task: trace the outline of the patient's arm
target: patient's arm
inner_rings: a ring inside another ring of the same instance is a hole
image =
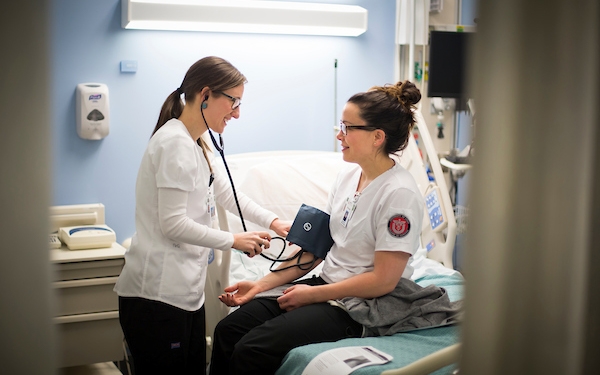
[[[329,284],[316,286],[300,285],[295,285],[284,291],[284,295],[278,298],[280,308],[289,311],[302,306],[310,304],[349,297],[372,298],[381,296],[390,292],[395,288],[399,281],[410,257],[410,254],[398,251],[377,251],[375,254],[375,259],[373,271],[363,273],[340,282]]]
[[[218,298],[228,306],[236,306],[244,304],[250,301],[255,295],[259,293],[293,281],[305,275],[317,266],[323,260],[317,259],[312,267],[308,269],[301,269],[298,267],[291,267],[284,270],[270,273],[266,275],[258,281],[243,281],[224,289],[225,293]],[[304,263],[311,262],[314,257],[312,253],[304,252],[300,257],[299,263]],[[295,265],[298,260],[295,259],[287,262],[282,262],[278,269],[281,269],[286,267]]]

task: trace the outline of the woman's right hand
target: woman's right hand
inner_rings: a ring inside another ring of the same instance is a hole
[[[242,305],[248,302],[253,299],[255,295],[261,291],[258,282],[254,281],[242,281],[224,289],[225,293],[218,297],[222,302],[228,306],[232,307]]]
[[[262,246],[264,246],[267,250],[270,246],[271,235],[267,232],[245,232],[241,233],[234,234],[234,241],[233,248],[241,251],[245,253],[250,257],[254,257],[262,252]]]

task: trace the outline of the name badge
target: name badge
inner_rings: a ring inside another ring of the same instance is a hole
[[[209,186],[206,199],[207,208],[207,212],[210,216],[211,220],[212,221],[216,220],[216,201],[214,193],[214,192],[211,186],[210,188]]]
[[[360,193],[356,193],[352,199],[348,197],[345,204],[343,212],[344,212],[343,216],[342,217],[341,224],[343,227],[347,227],[348,223],[352,217],[355,211],[357,206],[358,198],[360,197]]]

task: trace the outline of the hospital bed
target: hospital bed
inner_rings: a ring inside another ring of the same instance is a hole
[[[339,170],[345,165],[341,153],[310,151],[277,151],[240,154],[227,156],[227,162],[237,189],[252,198],[255,202],[279,215],[284,220],[293,220],[300,206],[304,203],[323,210],[326,206],[328,194]],[[456,235],[456,222],[445,179],[434,147],[421,114],[417,110],[416,115],[418,130],[427,154],[422,156],[415,139],[411,136],[407,149],[395,157],[399,163],[412,173],[425,199],[426,204],[421,241],[422,246],[414,257],[414,268],[413,281],[422,286],[434,284],[447,290],[451,302],[462,298],[463,279],[460,273],[453,270],[452,256]],[[278,371],[278,375],[300,375],[312,358],[326,350],[339,347],[356,346],[372,346],[393,356],[393,360],[384,365],[366,367],[356,370],[353,374],[414,374],[449,374],[458,360],[459,340],[458,326],[446,326],[397,334],[385,337],[346,339],[331,343],[312,344],[293,349],[287,355]],[[211,255],[206,286],[207,348],[209,354],[212,346],[212,337],[216,324],[229,313],[229,308],[217,299],[225,287],[242,280],[257,280],[268,272],[272,262],[260,257],[250,258],[235,249],[229,252],[216,251]],[[219,225],[222,230],[228,230],[234,233],[243,231],[238,216],[218,206]],[[282,241],[272,241],[272,248],[267,251],[276,256],[282,247]],[[246,222],[248,231],[265,230],[252,223]],[[320,272],[320,265],[305,277],[309,277]],[[285,250],[284,256],[294,251],[293,247]],[[218,158],[219,168],[223,168],[222,161]],[[431,172],[427,174],[427,163]]]

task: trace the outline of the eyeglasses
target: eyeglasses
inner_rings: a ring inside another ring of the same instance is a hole
[[[220,93],[233,101],[233,103],[231,109],[234,110],[240,106],[241,104],[241,100],[237,98],[231,96],[223,92]]]
[[[379,127],[368,125],[347,125],[342,121],[340,121],[340,124],[341,130],[344,136],[348,135],[347,134],[348,129],[357,129],[373,131],[372,130],[380,129]]]

